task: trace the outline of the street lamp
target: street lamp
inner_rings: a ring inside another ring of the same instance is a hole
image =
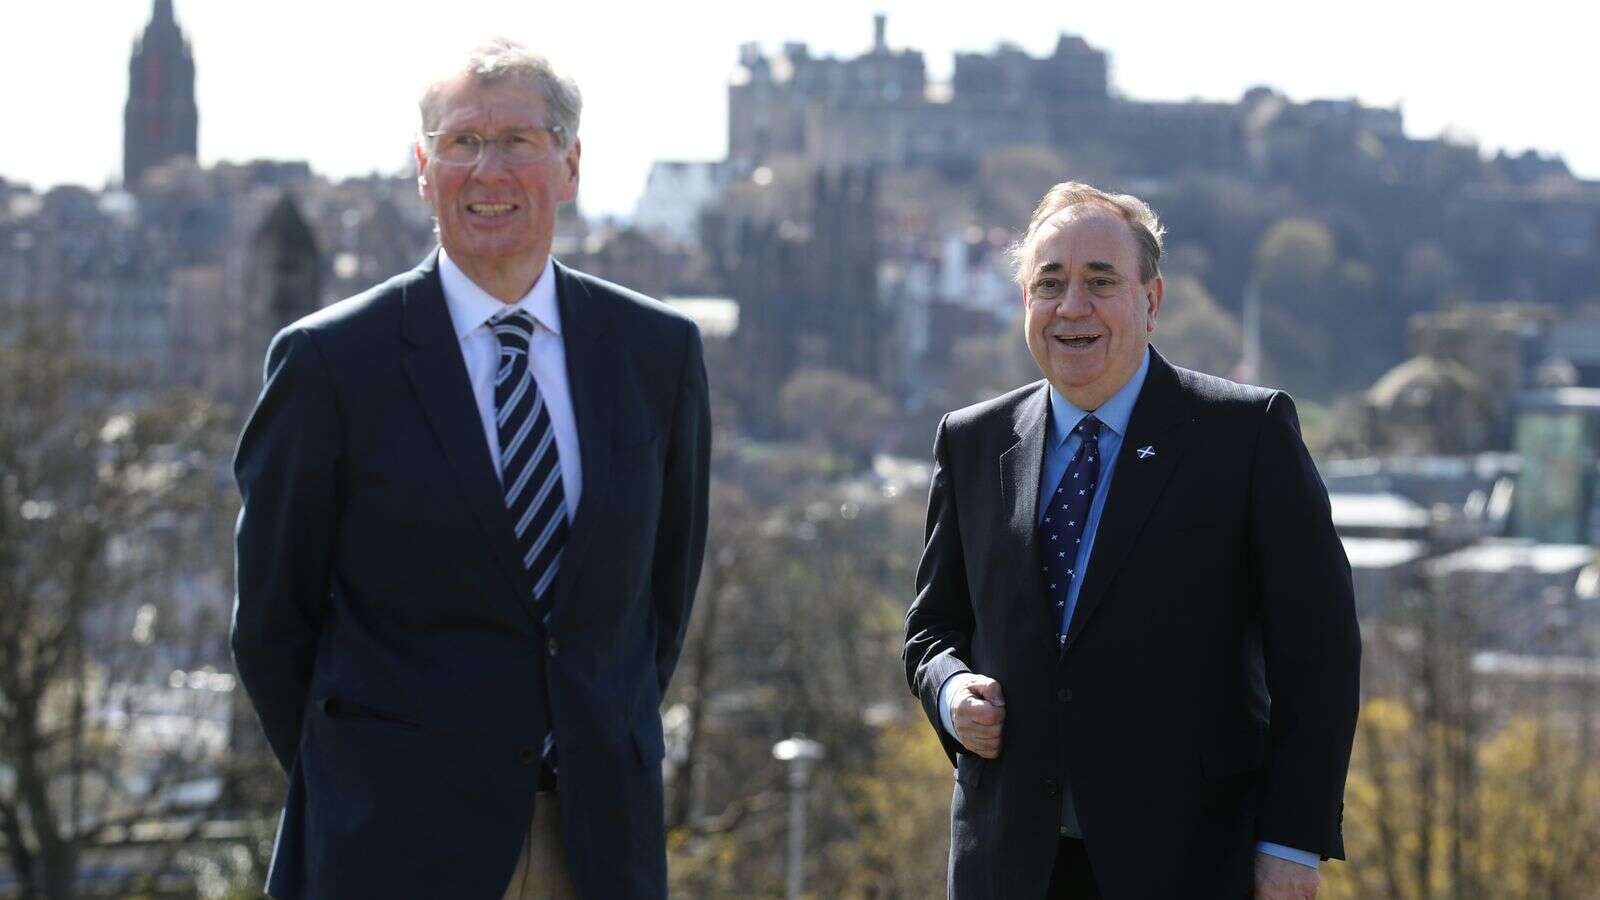
[[[788,900],[800,900],[803,888],[803,860],[806,822],[805,801],[811,769],[814,763],[825,757],[825,748],[819,743],[798,734],[775,744],[772,751],[774,758],[788,764],[788,782],[790,797],[786,880]]]

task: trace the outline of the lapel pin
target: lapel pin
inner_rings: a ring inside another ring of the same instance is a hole
[[[1140,459],[1146,459],[1156,454],[1153,445],[1149,445],[1137,449],[1137,454]]]

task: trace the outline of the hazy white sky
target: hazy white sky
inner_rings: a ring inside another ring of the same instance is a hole
[[[1372,105],[1402,104],[1409,134],[1430,137],[1445,129],[1477,139],[1485,153],[1498,149],[1560,152],[1583,177],[1600,178],[1600,69],[1592,42],[1600,24],[1600,5],[1588,0],[1526,0],[1510,5],[1379,0],[1305,3],[1240,0],[1071,3],[995,0],[973,3],[818,0],[802,2],[520,3],[503,0],[275,0],[174,0],[179,22],[192,42],[197,68],[200,160],[303,159],[333,178],[405,166],[420,85],[483,36],[504,34],[545,52],[575,75],[585,94],[582,208],[588,213],[630,212],[654,159],[719,159],[726,151],[726,85],[741,43],[756,41],[771,53],[787,40],[805,41],[815,53],[854,55],[870,45],[873,12],[887,12],[890,47],[921,49],[934,79],[948,78],[953,50],[987,50],[1007,40],[1037,55],[1049,52],[1061,31],[1078,34],[1111,55],[1113,88],[1137,99],[1236,99],[1250,85],[1271,84],[1296,99],[1356,97]],[[151,0],[0,0],[0,88],[9,140],[0,141],[0,175],[44,188],[61,182],[99,186],[119,173],[129,49],[149,16]]]

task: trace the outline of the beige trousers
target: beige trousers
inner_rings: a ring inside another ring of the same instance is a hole
[[[566,863],[560,813],[560,802],[558,793],[548,792],[537,795],[531,823],[510,882],[501,900],[572,900],[577,897]]]

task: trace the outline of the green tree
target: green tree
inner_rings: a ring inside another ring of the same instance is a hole
[[[1241,359],[1243,345],[1241,327],[1237,319],[1222,309],[1203,284],[1192,276],[1178,276],[1167,282],[1156,330],[1152,337],[1168,360],[1178,365],[1225,377],[1229,376]]]
[[[1394,316],[1385,314],[1373,269],[1358,259],[1342,258],[1333,233],[1325,224],[1308,218],[1288,218],[1275,223],[1262,238],[1255,253],[1254,284],[1262,305],[1262,331],[1269,381],[1325,401],[1336,395],[1364,388],[1392,359],[1395,353]]]
[[[774,476],[758,462],[730,471],[740,482],[713,488],[720,520],[707,546],[708,567],[683,663],[666,703],[673,747],[693,745],[692,757],[678,755],[670,784],[669,872],[674,896],[766,896],[782,894],[787,801],[784,767],[771,756],[773,743],[798,732],[822,743],[829,753],[811,782],[806,883],[815,896],[861,896],[875,877],[853,847],[892,845],[886,829],[904,826],[884,815],[880,792],[903,773],[903,760],[888,757],[897,731],[921,716],[905,687],[898,655],[921,518],[921,498],[864,477],[786,482],[773,494]],[[948,829],[948,784],[932,828]],[[921,734],[936,755],[937,744],[922,724]]]
[[[894,410],[888,399],[871,384],[861,379],[828,369],[801,369],[792,376],[780,391],[781,414],[786,425],[813,445],[835,452],[859,466],[869,464],[873,453],[878,449],[888,421]]]

